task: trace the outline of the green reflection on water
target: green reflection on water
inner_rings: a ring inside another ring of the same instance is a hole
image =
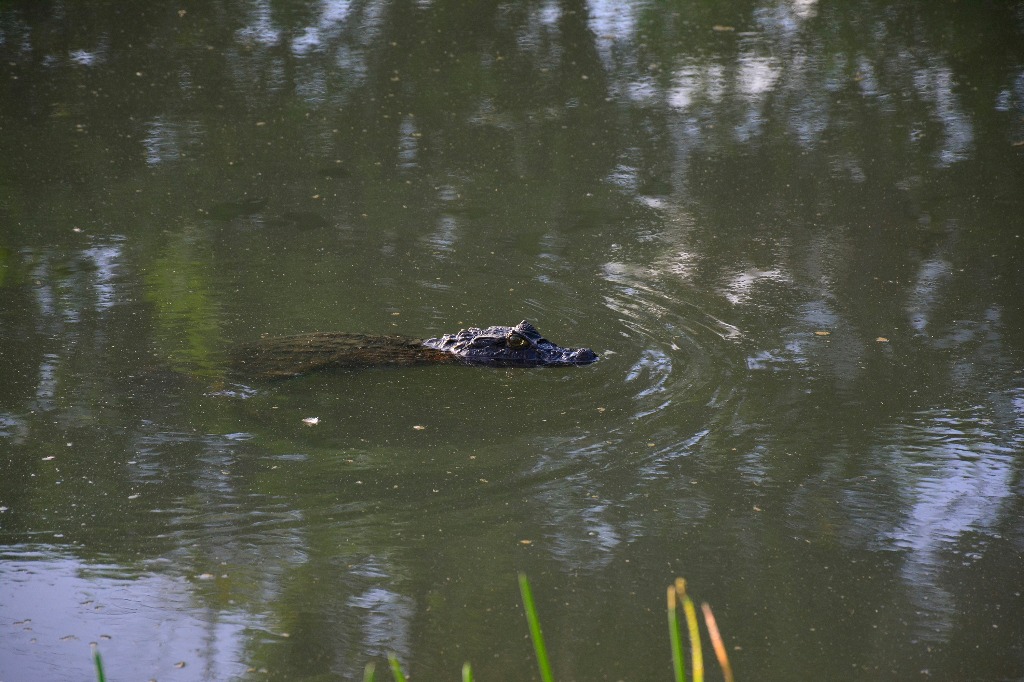
[[[212,281],[208,273],[210,265],[209,247],[202,244],[198,230],[193,226],[173,235],[160,254],[146,269],[146,296],[154,305],[153,326],[158,354],[177,370],[197,376],[216,377],[223,371],[222,355],[224,343],[220,332],[219,313]]]
[[[11,253],[6,249],[0,246],[0,287],[3,287],[8,277],[9,271],[11,267],[10,262]]]

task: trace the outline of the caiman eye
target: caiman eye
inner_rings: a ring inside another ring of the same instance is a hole
[[[517,334],[510,334],[507,338],[507,343],[508,347],[514,350],[518,350],[526,347],[529,345],[529,341],[525,338]]]

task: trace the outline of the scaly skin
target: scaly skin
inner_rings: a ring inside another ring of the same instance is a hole
[[[532,324],[524,320],[515,327],[494,326],[484,329],[472,328],[424,341],[423,346],[453,353],[464,363],[503,366],[532,367],[542,366],[546,367],[590,364],[599,358],[594,352],[585,348],[562,348],[544,338]]]
[[[429,364],[459,364],[522,367],[544,367],[582,365],[594,362],[599,358],[593,351],[583,348],[562,348],[544,339],[532,324],[524,321],[514,327],[495,326],[484,329],[472,328],[434,338],[423,340],[400,336],[384,336],[331,332],[262,339],[233,353],[231,363],[234,369],[249,375],[267,378],[287,378],[326,368],[352,369],[385,366],[409,366]]]

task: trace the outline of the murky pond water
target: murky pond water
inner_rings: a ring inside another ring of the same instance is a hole
[[[1024,50],[1024,11],[1013,3],[634,2],[379,2],[223,0],[203,3],[2,2],[0,15],[0,680],[89,679],[91,642],[99,644],[111,679],[361,679],[364,664],[395,651],[417,680],[456,679],[465,660],[482,680],[522,680],[537,675],[514,576],[530,575],[558,679],[670,679],[663,590],[679,574],[714,607],[739,679],[1021,679],[1024,675],[1024,362]],[[525,319],[561,345],[592,347],[602,359],[589,367],[526,370],[442,365],[324,372],[278,382],[226,374],[225,353],[260,336],[331,330],[424,337]]]

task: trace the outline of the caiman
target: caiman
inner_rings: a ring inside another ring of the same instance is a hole
[[[263,339],[237,350],[232,357],[233,368],[248,375],[266,378],[288,378],[327,368],[355,369],[382,366],[408,366],[432,364],[458,364],[509,367],[553,367],[583,365],[595,362],[599,356],[590,349],[561,347],[545,339],[533,325],[525,320],[513,327],[499,326],[463,329],[458,332],[424,340],[402,336],[383,336],[336,332],[323,332]]]

